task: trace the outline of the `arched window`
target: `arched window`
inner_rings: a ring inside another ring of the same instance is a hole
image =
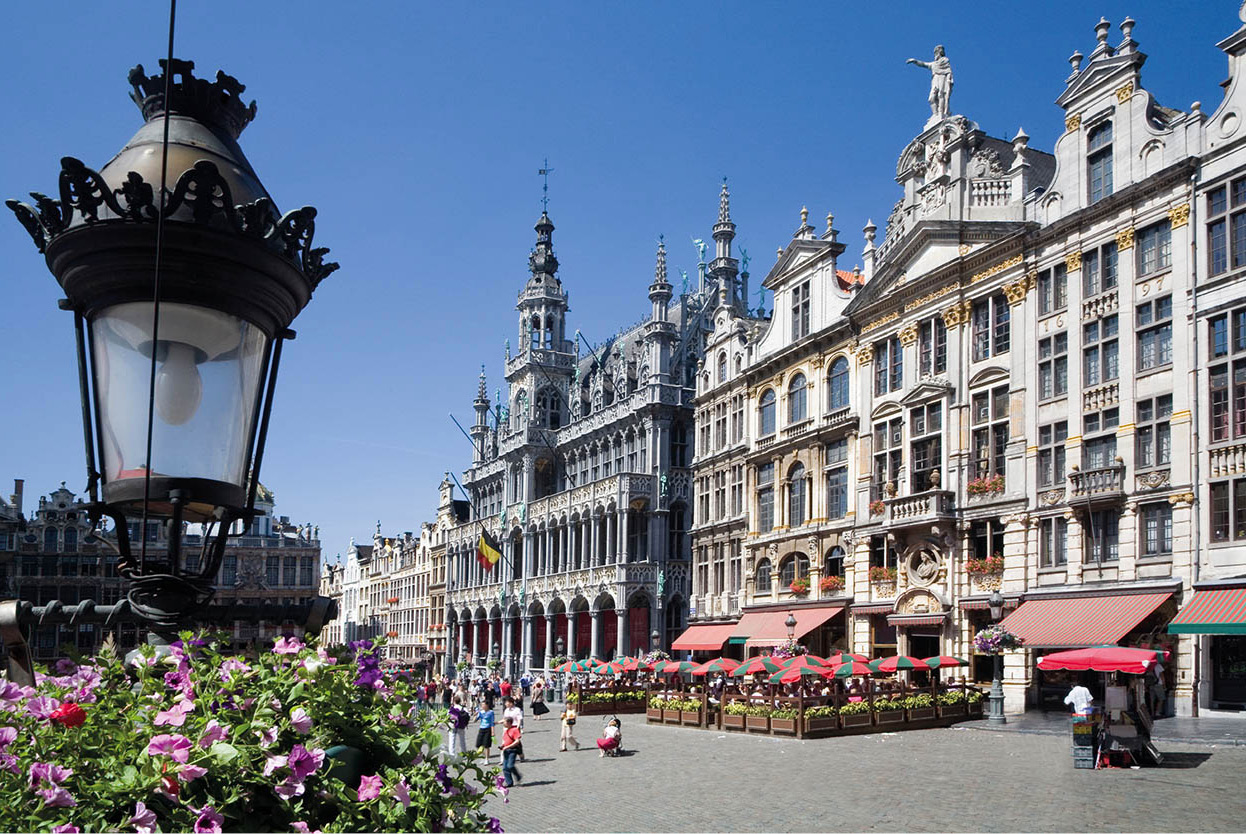
[[[727,358],[725,352],[719,352],[717,360],[717,379],[720,384],[726,381],[727,373]]]
[[[767,389],[761,396],[759,408],[759,435],[763,437],[775,433],[775,404],[776,396],[773,389]]]
[[[542,343],[542,335],[541,320],[539,316],[533,316],[530,323],[530,345],[532,349],[537,349],[541,347]]]
[[[849,366],[846,357],[839,357],[831,363],[828,379],[829,399],[829,410],[835,410],[849,406],[850,402],[849,385]]]
[[[807,501],[807,480],[805,470],[802,464],[796,463],[789,472],[789,512],[790,526],[795,527],[805,524],[805,513]]]
[[[843,548],[839,546],[833,546],[827,554],[824,567],[824,576],[838,576],[843,577],[845,574],[845,552]]]
[[[780,584],[786,587],[799,578],[807,578],[809,571],[809,561],[807,556],[802,553],[795,553],[785,559],[780,566]]]
[[[789,383],[788,398],[789,409],[788,420],[789,424],[803,421],[807,415],[807,383],[804,374],[797,374]]]
[[[553,429],[557,429],[561,426],[562,406],[560,395],[555,391],[544,389],[537,396],[537,418],[540,425]]]
[[[763,559],[758,563],[755,575],[755,591],[758,593],[770,593],[772,584],[771,578],[772,568],[769,559]]]

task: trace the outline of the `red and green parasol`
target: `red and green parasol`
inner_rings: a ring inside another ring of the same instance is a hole
[[[793,669],[808,670],[819,673],[830,667],[830,664],[815,656],[811,655],[798,655],[779,662],[784,671]]]
[[[654,667],[642,659],[628,657],[620,660],[623,666],[623,670],[628,672],[651,671]]]
[[[831,677],[843,679],[861,676],[869,676],[875,673],[874,669],[866,663],[858,661],[853,661],[837,664],[822,672],[823,677],[831,678]]]
[[[724,657],[718,657],[704,663],[692,670],[691,674],[695,676],[701,676],[718,673],[731,674],[739,665],[739,661]]]
[[[573,673],[587,673],[598,672],[603,664],[599,660],[592,658],[587,658],[572,662],[566,671]]]
[[[751,658],[740,665],[730,674],[735,677],[743,677],[750,674],[773,673],[779,671],[782,667],[780,663],[775,659],[764,655]]]
[[[655,664],[653,669],[655,673],[664,675],[675,674],[687,674],[697,668],[698,664],[688,661],[676,661],[672,660],[668,661],[664,660]]]
[[[833,666],[840,663],[855,662],[867,663],[869,659],[862,655],[841,651],[826,658],[827,665]]]
[[[869,666],[877,672],[884,673],[892,673],[903,670],[919,670],[928,671],[931,667],[919,658],[906,656],[893,656],[885,658],[879,658],[869,662]]]
[[[965,666],[969,665],[967,660],[958,657],[952,656],[939,655],[922,659],[931,668],[940,668],[961,666]]]
[[[793,666],[782,669],[770,675],[767,682],[774,684],[781,683],[785,684],[794,683],[808,677],[820,677],[831,670],[824,667],[809,665],[807,666]]]

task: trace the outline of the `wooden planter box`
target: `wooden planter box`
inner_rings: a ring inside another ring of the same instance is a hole
[[[729,714],[724,712],[722,716],[722,725],[723,729],[745,731],[745,716]]]
[[[805,729],[806,733],[824,733],[838,729],[838,721],[836,717],[833,716],[829,717],[805,718]]]
[[[877,711],[877,725],[886,725],[903,723],[905,720],[905,712],[902,708],[897,710]]]
[[[872,714],[868,712],[865,713],[840,715],[843,728],[870,726],[872,722]]]
[[[788,719],[782,718],[772,718],[770,720],[772,732],[779,734],[795,735],[797,731],[797,723],[799,719],[795,718]]]
[[[938,708],[940,717],[963,717],[967,715],[967,708],[965,703],[941,706]]]
[[[767,716],[745,716],[746,720],[746,729],[750,732],[768,733],[770,730],[770,718]]]
[[[928,707],[924,708],[913,708],[908,710],[908,719],[911,721],[921,721],[932,720],[936,718],[936,711],[934,707]]]
[[[968,704],[968,715],[980,717],[984,714],[984,706],[986,702],[985,698],[975,703]]]
[[[680,719],[681,711],[679,710],[663,709],[664,723],[675,724],[680,724]]]
[[[656,723],[661,723],[663,719],[663,710],[660,708],[647,707],[646,710],[646,716],[648,721]]]
[[[680,711],[681,723],[685,725],[697,726],[701,726],[701,711]]]

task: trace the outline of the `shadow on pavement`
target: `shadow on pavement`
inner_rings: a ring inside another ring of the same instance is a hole
[[[520,787],[531,787],[536,786],[556,784],[558,780],[539,780],[535,781],[521,781],[519,784]]]
[[[1159,767],[1165,769],[1189,769],[1198,767],[1211,758],[1213,754],[1209,753],[1183,752],[1163,752],[1163,762]]]
[[[548,762],[555,761],[555,759],[551,757],[552,758],[537,758],[525,760],[524,764],[525,763],[533,763]]]

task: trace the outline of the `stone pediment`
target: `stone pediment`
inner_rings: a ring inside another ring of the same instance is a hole
[[[782,277],[808,261],[829,253],[840,254],[845,248],[843,244],[815,238],[802,238],[792,240],[762,281],[762,286],[772,290],[779,284]]]
[[[906,406],[928,401],[950,394],[954,388],[946,379],[939,377],[934,377],[921,380],[914,388],[899,401]]]
[[[902,413],[902,408],[896,402],[887,402],[878,406],[872,411],[870,416],[871,422],[885,419]]]
[[[1008,381],[1010,378],[1010,372],[1005,368],[996,366],[986,368],[973,375],[969,381],[969,387],[991,384],[1001,381]]]
[[[1147,58],[1143,53],[1135,51],[1108,58],[1099,58],[1094,60],[1084,69],[1077,76],[1064,92],[1056,99],[1056,104],[1064,109],[1072,106],[1077,100],[1094,92],[1096,88],[1102,87],[1104,93],[1117,88],[1123,76],[1136,74]]]

